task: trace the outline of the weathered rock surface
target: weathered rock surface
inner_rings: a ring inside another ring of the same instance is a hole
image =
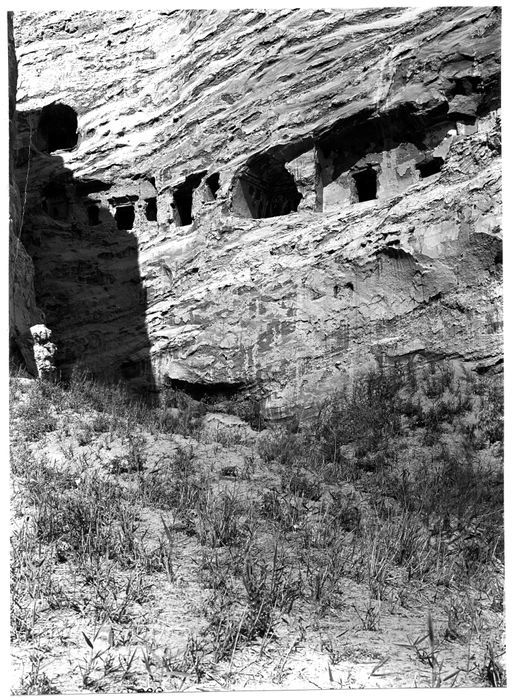
[[[266,415],[282,415],[291,404],[312,402],[375,355],[460,358],[482,369],[498,364],[502,358],[499,91],[500,8],[437,7],[345,10],[76,12],[17,13],[15,23],[20,78],[18,89],[18,183],[28,183],[23,239],[35,263],[37,297],[61,351],[58,362],[65,372],[78,362],[157,388],[170,379],[189,391],[221,395],[251,394],[263,398]]]

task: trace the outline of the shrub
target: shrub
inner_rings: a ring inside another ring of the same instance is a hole
[[[318,501],[320,497],[321,493],[320,485],[317,481],[313,481],[309,476],[296,469],[292,474],[282,473],[281,482],[283,490],[304,498],[311,500]]]
[[[278,428],[261,435],[258,444],[258,451],[263,460],[268,463],[272,461],[276,461],[285,465],[292,465],[303,456],[308,454],[304,435],[291,432],[285,428]]]
[[[320,405],[318,413],[312,425],[312,433],[324,459],[328,462],[337,462],[344,457],[339,447],[353,443],[358,443],[367,451],[382,449],[390,437],[398,435],[400,431],[400,407],[398,393],[403,386],[403,377],[398,368],[387,369],[380,363],[377,368],[355,379],[351,389],[345,388],[337,391]]]

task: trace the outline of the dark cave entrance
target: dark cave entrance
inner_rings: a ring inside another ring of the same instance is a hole
[[[78,127],[77,115],[74,109],[64,104],[53,104],[44,107],[41,112],[38,128],[38,133],[41,145],[41,150],[50,153],[57,150],[70,150],[76,146],[78,140],[77,125]]]
[[[146,199],[146,206],[145,211],[146,219],[149,221],[157,221],[157,204],[156,197]]]
[[[96,204],[92,204],[87,208],[88,220],[89,225],[95,226],[100,224],[99,208]]]
[[[217,192],[220,187],[220,178],[219,173],[214,173],[208,177],[205,181],[212,199],[217,199]]]
[[[358,200],[359,202],[363,202],[373,200],[377,198],[377,173],[370,165],[367,168],[359,172],[353,173],[353,177],[355,184]]]
[[[183,183],[174,188],[173,195],[174,221],[177,226],[183,226],[190,225],[193,221],[192,211],[193,197],[194,190],[198,187],[207,171],[203,171],[188,176]]]
[[[126,204],[116,207],[115,219],[116,223],[119,230],[132,230],[135,217],[134,204]]]
[[[192,223],[192,189],[182,189],[179,191],[175,191],[174,196],[175,221],[178,226],[184,226]]]
[[[234,383],[221,382],[213,383],[193,383],[182,380],[169,378],[167,386],[171,389],[185,393],[193,399],[208,404],[213,404],[231,399],[236,398],[245,387],[242,382]]]
[[[259,219],[286,215],[297,209],[302,197],[298,190],[293,176],[285,167],[283,162],[268,154],[264,154],[250,159],[236,181],[232,197],[232,209],[235,214],[248,218]]]
[[[420,163],[416,164],[416,168],[419,172],[421,178],[425,178],[440,172],[444,162],[443,158],[439,157],[432,157],[426,159]]]
[[[70,206],[65,187],[59,183],[50,183],[44,188],[42,201],[41,205],[43,210],[51,217],[54,219],[63,221],[68,219],[69,215]]]

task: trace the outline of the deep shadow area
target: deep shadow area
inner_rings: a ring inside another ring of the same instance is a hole
[[[455,122],[448,115],[448,107],[447,103],[427,113],[418,113],[413,105],[402,105],[396,109],[379,116],[359,114],[357,119],[351,118],[334,125],[319,138],[318,147],[322,161],[330,160],[333,168],[321,170],[322,185],[326,186],[345,172],[349,171],[362,157],[368,154],[392,150],[402,143],[411,143],[420,151],[429,152],[445,138],[447,130],[455,126]],[[368,182],[363,185],[364,191],[372,186],[367,177]],[[367,199],[359,199],[359,201],[375,198],[365,195]],[[475,119],[467,119],[468,123],[473,123]]]
[[[185,393],[193,399],[197,401],[201,401],[207,404],[212,404],[229,399],[237,398],[244,389],[247,389],[247,385],[241,382],[228,383],[224,382],[211,383],[189,382],[182,380],[168,378],[168,384],[169,388]]]
[[[72,149],[77,143],[78,138],[77,127],[77,116],[74,110],[65,104],[55,103],[42,108],[37,130],[38,144],[40,149],[49,153],[62,149]]]
[[[207,178],[205,182],[210,194],[210,200],[213,200],[217,198],[217,193],[220,187],[220,174],[218,173],[214,173]]]
[[[27,192],[21,238],[34,263],[36,299],[46,318],[46,325],[53,331],[53,339],[57,347],[56,363],[59,376],[65,381],[76,368],[87,370],[95,377],[108,382],[126,380],[129,387],[139,394],[151,398],[156,388],[150,360],[150,344],[146,329],[146,294],[140,276],[137,237],[131,228],[138,229],[129,198],[113,211],[106,202],[106,194],[112,184],[96,180],[76,180],[58,153],[47,154],[39,149],[37,141],[43,114],[33,111],[18,114],[18,137],[16,157],[16,177],[20,191]]]
[[[363,170],[353,174],[355,182],[358,198],[360,202],[376,199],[377,193],[377,174],[375,170],[369,166],[368,166]]]
[[[193,220],[192,212],[193,198],[193,192],[198,187],[207,171],[202,171],[198,173],[194,173],[188,176],[183,183],[175,187],[173,191],[173,199],[174,219],[176,226],[181,226],[190,225]]]
[[[250,158],[234,183],[231,206],[233,213],[249,218],[265,218],[286,215],[296,210],[303,196],[298,191],[293,175],[285,167],[284,162],[267,153],[263,153]]]
[[[426,159],[422,162],[417,164],[415,169],[419,170],[421,178],[425,178],[437,173],[441,171],[444,161],[441,157],[431,157]]]

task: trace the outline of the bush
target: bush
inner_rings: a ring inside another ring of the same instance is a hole
[[[376,368],[355,379],[351,389],[340,389],[321,404],[312,426],[312,433],[324,459],[328,462],[339,462],[343,457],[342,446],[355,443],[367,451],[375,451],[383,448],[391,437],[396,437],[400,432],[400,411],[399,392],[405,383],[402,374],[396,367],[387,371],[381,363]]]
[[[296,458],[298,453],[298,445],[302,440],[297,436],[290,433],[282,428],[280,429],[275,429],[261,436],[258,442],[258,452],[262,459],[267,463],[275,461],[285,464],[292,464]]]

